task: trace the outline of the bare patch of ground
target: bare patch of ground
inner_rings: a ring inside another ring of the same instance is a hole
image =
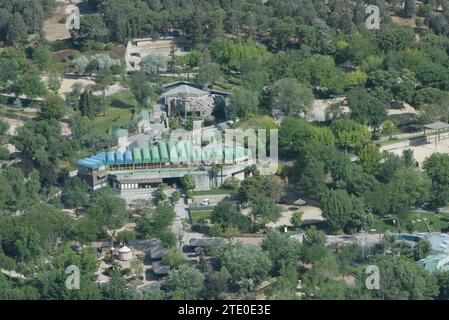
[[[311,109],[308,113],[307,111],[306,119],[310,121],[324,122],[326,119],[326,109],[332,104],[338,102],[340,103],[346,99],[343,97],[338,97],[340,98],[328,99],[321,100],[319,99],[314,101]],[[345,113],[350,111],[347,107],[343,107],[342,110]]]
[[[276,223],[271,223],[266,226],[270,227],[275,228],[286,226],[292,226],[290,221],[292,217],[295,212],[299,211],[303,212],[302,218],[303,224],[307,225],[316,223],[320,222],[324,220],[321,209],[318,207],[310,205],[299,206],[289,205],[280,205],[283,209],[281,217]]]
[[[430,137],[430,141],[431,142],[419,145],[413,142],[405,141],[387,145],[382,147],[382,151],[387,151],[398,155],[402,155],[403,150],[408,149],[413,150],[415,160],[422,166],[426,158],[430,157],[434,153],[438,153],[449,154],[449,134],[441,134],[440,140],[435,136]],[[435,143],[435,139],[437,139],[437,143]]]
[[[65,22],[65,18],[69,16],[73,9],[77,4],[81,2],[80,0],[72,0],[72,3],[65,3],[59,4],[55,10],[54,14],[44,22],[43,29],[46,35],[45,38],[49,41],[54,41],[67,39],[71,36],[69,31],[66,27]],[[64,19],[64,23],[60,22]]]
[[[404,107],[400,109],[388,109],[388,115],[390,116],[408,114],[413,114],[418,115],[419,113],[419,111],[418,111],[410,105],[406,103],[403,103]]]
[[[24,121],[16,119],[12,119],[7,117],[0,117],[0,119],[8,123],[9,124],[9,128],[7,132],[7,134],[12,135],[12,136],[16,134],[18,128],[24,125]]]
[[[95,85],[95,81],[81,78],[79,79],[75,79],[62,77],[62,80],[61,87],[59,90],[59,95],[64,98],[66,94],[71,92],[72,88],[75,83],[80,83],[84,89],[89,88],[94,86]],[[46,83],[48,78],[47,76],[43,76],[41,77],[43,82]]]

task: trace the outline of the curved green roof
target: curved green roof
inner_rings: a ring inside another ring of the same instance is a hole
[[[190,162],[198,163],[202,161],[208,164],[215,163],[220,163],[224,160],[225,164],[232,164],[236,161],[241,161],[251,156],[251,150],[241,147],[227,148],[223,149],[220,147],[214,149],[213,146],[203,148],[194,145],[192,141],[180,141],[176,143],[172,142],[159,142],[158,146],[153,146],[149,148],[135,148],[131,151],[121,152],[106,152],[100,153],[89,158],[83,159],[78,162],[79,167],[83,167],[95,170],[105,166],[106,167],[113,165],[128,164],[145,164],[170,163],[174,164]]]
[[[188,160],[188,159],[185,147],[184,148],[185,141],[179,141],[176,146],[178,153],[178,161],[181,162],[187,162]]]
[[[134,163],[138,164],[142,163],[142,153],[140,148],[134,148],[133,151],[133,159]]]
[[[159,148],[157,146],[153,146],[150,150],[152,160],[150,161],[153,163],[160,163],[160,159]]]
[[[143,163],[147,164],[152,162],[150,151],[150,149],[148,148],[143,148],[142,151],[142,163]]]
[[[173,142],[169,142],[167,145],[167,148],[168,154],[170,158],[170,162],[175,163],[179,162],[178,161],[178,154],[176,146]]]
[[[167,146],[165,142],[160,142],[158,146],[159,149],[160,159],[161,162],[166,163],[170,162],[170,158],[167,150]]]

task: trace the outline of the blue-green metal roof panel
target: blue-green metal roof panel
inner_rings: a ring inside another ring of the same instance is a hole
[[[167,146],[165,142],[160,142],[158,146],[159,150],[160,157],[160,161],[163,163],[167,163],[171,161],[170,160],[169,155],[167,150]]]
[[[106,165],[106,161],[102,158],[97,156],[91,156],[89,159],[95,160],[100,162],[101,166],[105,166]]]
[[[142,153],[140,148],[134,148],[133,151],[133,162],[137,164],[141,164],[142,162]]]
[[[133,159],[132,152],[130,151],[126,151],[124,154],[124,163],[127,164],[133,164]]]
[[[106,156],[107,160],[106,163],[107,165],[111,165],[115,164],[115,160],[114,153],[112,152],[108,152]]]
[[[151,158],[150,149],[148,148],[143,148],[142,151],[142,162],[146,164],[151,163]]]
[[[81,160],[78,162],[78,166],[85,168],[92,169],[97,169],[100,167],[100,163],[101,162],[90,159],[86,158],[86,159]]]
[[[123,164],[125,162],[124,159],[123,153],[118,151],[118,152],[115,153],[115,163],[118,164]]]
[[[160,163],[160,159],[159,150],[157,146],[155,146],[150,149],[150,150],[152,161],[152,163]]]
[[[176,146],[173,142],[169,142],[167,145],[168,153],[170,158],[170,162],[173,163],[178,163],[178,153],[176,147]]]

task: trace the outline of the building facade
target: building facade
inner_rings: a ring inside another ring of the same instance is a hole
[[[215,146],[197,147],[192,142],[183,140],[176,143],[160,141],[157,145],[146,148],[135,148],[131,151],[103,152],[82,160],[78,161],[78,177],[86,181],[92,191],[107,186],[120,191],[150,189],[155,188],[161,183],[179,183],[180,178],[186,175],[192,176],[195,181],[196,190],[208,190],[222,185],[227,178],[234,177],[242,181],[245,176],[245,170],[254,163],[249,149],[236,146],[232,148],[219,148]]]

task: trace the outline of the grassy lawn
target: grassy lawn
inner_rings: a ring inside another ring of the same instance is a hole
[[[131,119],[132,115],[131,109],[111,107],[106,108],[106,116],[99,115],[95,117],[93,121],[95,133],[102,134],[107,133],[110,127],[118,127],[125,124],[129,123]]]
[[[118,108],[132,108],[136,106],[138,106],[138,102],[135,98],[134,94],[130,91],[123,91],[112,96],[108,98],[112,106]]]
[[[237,192],[233,190],[223,189],[211,189],[213,190],[201,191],[193,191],[192,194],[194,196],[215,195],[232,194],[236,193]]]
[[[250,129],[265,129],[267,130],[272,129],[276,129],[277,127],[276,123],[274,121],[270,116],[264,115],[256,115],[245,121],[242,121],[237,124],[237,127],[243,130]]]
[[[419,232],[429,232],[425,221],[426,218],[431,228],[432,232],[445,232],[449,231],[449,214],[441,214],[429,212],[413,212],[408,214],[408,218],[407,223],[411,223],[414,227],[414,231]],[[376,219],[373,225],[372,229],[376,229],[375,233],[383,233],[387,230],[393,232],[397,231],[394,226],[393,219],[398,219],[394,216],[390,216],[392,217],[380,219]],[[404,233],[406,230],[405,225],[402,229]]]
[[[212,211],[194,211],[190,213],[192,214],[191,215],[193,224],[195,224],[198,220],[205,219],[210,219],[212,214]]]

